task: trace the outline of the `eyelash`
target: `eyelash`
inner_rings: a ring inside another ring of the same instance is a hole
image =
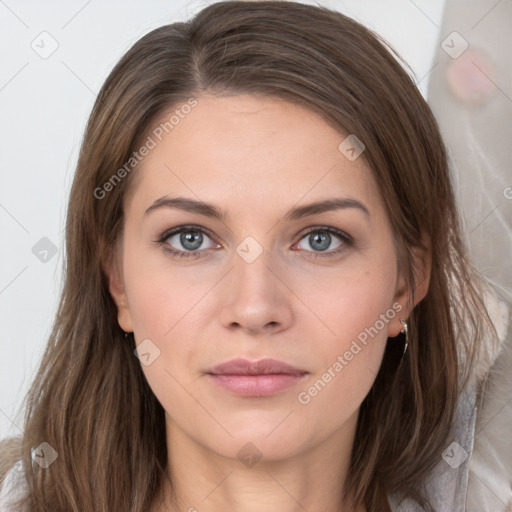
[[[158,245],[161,245],[164,251],[168,253],[173,257],[178,259],[187,258],[192,258],[196,259],[204,256],[208,249],[197,251],[185,251],[170,249],[166,242],[171,236],[185,232],[199,232],[206,235],[217,243],[211,232],[207,229],[192,225],[187,225],[167,230],[154,242]],[[354,243],[353,239],[346,233],[335,228],[324,226],[320,226],[309,230],[301,235],[299,242],[312,233],[321,232],[335,235],[342,240],[342,245],[336,249],[328,252],[319,251],[307,251],[308,257],[319,258],[327,258],[336,256],[348,250]]]

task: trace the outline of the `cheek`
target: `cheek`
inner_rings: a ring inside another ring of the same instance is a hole
[[[193,307],[207,291],[206,285],[192,286],[178,272],[169,270],[164,261],[149,256],[139,257],[133,251],[132,256],[125,258],[125,275],[130,277],[126,281],[134,332],[137,346],[145,347],[144,351],[150,354],[149,364],[145,364],[144,358],[140,358],[142,370],[151,389],[170,417],[184,417],[188,419],[197,415],[197,420],[204,420],[190,399],[189,393],[194,390],[194,385],[187,373],[187,369],[191,368],[194,357],[194,344],[183,342],[193,340],[198,336],[194,333],[196,308]]]
[[[345,419],[357,409],[370,389],[378,373],[387,341],[389,324],[398,313],[393,307],[396,279],[393,253],[390,253],[391,259],[372,262],[363,266],[358,263],[349,269],[348,267],[328,280],[317,282],[314,294],[309,296],[326,329],[321,327],[322,336],[317,336],[313,354],[317,362],[314,375],[301,389],[297,399],[305,408],[317,411],[309,417],[322,416],[325,428],[332,422],[333,426]],[[329,411],[328,417],[324,414]]]
[[[129,305],[135,333],[140,338],[148,338],[158,340],[163,340],[172,337],[173,329],[184,319],[188,313],[208,290],[208,283],[200,280],[194,281],[193,286],[175,264],[167,260],[160,249],[144,249],[144,241],[140,240],[128,241],[125,250],[124,269]]]
[[[387,338],[389,323],[396,314],[392,307],[396,289],[396,271],[393,257],[386,261],[354,260],[353,264],[341,267],[340,271],[318,276],[311,280],[302,281],[298,294],[307,298],[307,303],[312,305],[312,309],[317,317],[315,323],[318,327],[318,318],[323,322],[322,335],[325,340],[322,344],[332,356],[333,351],[347,350],[352,340],[358,339],[364,343],[365,335],[370,329],[373,335],[369,338],[383,339]],[[385,315],[384,322],[381,315]]]
[[[200,315],[205,296],[211,287],[211,283],[203,278],[194,281],[193,286],[185,274],[174,267],[157,251],[145,251],[141,248],[142,242],[127,242],[124,263],[124,270],[131,317],[137,347],[142,343],[145,351],[150,353],[150,364],[142,364],[142,369],[150,386],[159,400],[165,404],[168,411],[179,406],[181,398],[185,403],[188,398],[178,383],[187,380],[187,369],[193,367],[195,344],[190,342],[196,340],[200,337]],[[174,397],[172,403],[167,403],[170,395]],[[187,382],[189,389],[192,383]]]
[[[369,272],[361,278],[350,281],[345,281],[343,292],[338,294],[329,304],[325,304],[325,310],[335,333],[332,338],[342,339],[344,344],[351,340],[359,339],[363,344],[365,339],[364,333],[372,332],[372,338],[387,337],[389,321],[394,313],[392,307],[394,292],[393,284],[390,279],[376,273]],[[383,323],[381,315],[387,313],[387,320]],[[374,327],[380,332],[375,333]]]

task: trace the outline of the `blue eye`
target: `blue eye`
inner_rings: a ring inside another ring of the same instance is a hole
[[[353,244],[353,239],[347,234],[340,230],[333,228],[323,227],[321,228],[316,228],[307,232],[301,239],[297,245],[303,240],[307,241],[312,250],[307,249],[306,252],[310,253],[310,256],[317,257],[329,257],[337,255],[349,249]],[[340,240],[333,250],[327,250],[333,242],[333,234],[335,239]]]
[[[220,244],[214,242],[208,230],[195,226],[181,226],[164,232],[156,242],[164,247],[162,248],[173,257],[178,258],[198,258],[206,255],[209,248],[221,248]],[[353,240],[349,235],[338,229],[327,227],[317,227],[304,234],[295,246],[299,246],[302,240],[306,240],[311,248],[302,251],[313,257],[333,257],[349,249],[353,244]],[[337,238],[338,243],[333,249],[327,250]],[[208,247],[207,240],[213,241],[213,246]],[[176,248],[178,244],[182,247]]]
[[[199,250],[203,245],[205,241],[205,237],[209,239],[211,238],[204,229],[193,226],[183,226],[167,231],[159,238],[158,242],[164,245],[164,250],[169,253],[178,258],[195,258],[203,256],[206,250],[205,248]],[[173,243],[182,245],[183,249],[177,249],[168,247]]]

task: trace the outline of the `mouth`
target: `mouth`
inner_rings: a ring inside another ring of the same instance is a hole
[[[211,381],[221,388],[236,395],[250,397],[258,397],[271,396],[300,382],[309,372],[292,366],[284,362],[273,359],[263,359],[253,362],[243,359],[232,359],[209,370],[205,373]]]

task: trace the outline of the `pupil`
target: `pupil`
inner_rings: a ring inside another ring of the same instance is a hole
[[[200,247],[202,243],[202,234],[197,231],[189,231],[191,232],[182,233],[180,237],[180,241],[184,247],[190,250],[194,250]]]
[[[330,243],[330,236],[329,234],[322,231],[320,231],[315,234],[310,236],[310,243],[312,247],[322,251],[326,250],[329,247]],[[320,246],[316,245],[318,241],[320,241]]]

